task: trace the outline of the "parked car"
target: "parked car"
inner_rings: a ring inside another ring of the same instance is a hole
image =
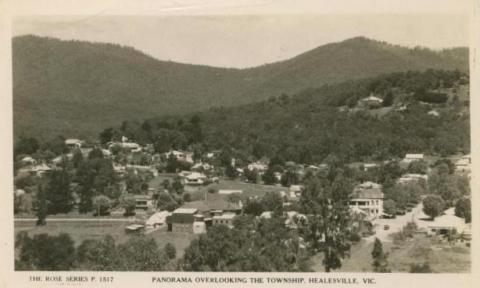
[[[390,226],[388,225],[384,225],[384,230],[389,230],[390,228]]]

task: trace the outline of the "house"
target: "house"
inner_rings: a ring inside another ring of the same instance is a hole
[[[403,158],[402,162],[409,163],[416,161],[419,161],[424,159],[424,154],[406,154],[404,160]]]
[[[371,95],[367,97],[362,99],[358,101],[359,106],[364,107],[377,107],[382,105],[384,99]]]
[[[240,168],[236,168],[235,170],[236,170],[238,176],[241,177],[243,176],[245,172],[244,169]]]
[[[203,185],[207,179],[207,177],[205,174],[197,172],[193,172],[186,176],[185,177],[185,184],[194,186],[195,185]]]
[[[37,163],[37,161],[33,158],[30,156],[26,156],[24,157],[19,161],[23,164],[26,165],[36,165]]]
[[[220,150],[213,150],[215,151],[208,152],[206,155],[207,158],[210,159],[217,157],[221,154],[222,151]]]
[[[363,171],[367,171],[371,169],[373,169],[379,167],[379,165],[375,163],[364,163],[362,167],[363,167]]]
[[[24,195],[25,195],[26,192],[22,189],[16,189],[14,192],[14,196],[16,197],[20,197]]]
[[[223,213],[219,215],[214,215],[212,218],[212,225],[225,225],[229,227],[229,228],[233,228],[233,220],[236,216],[236,213],[228,212],[227,213]]]
[[[409,173],[410,174],[405,174],[400,177],[397,181],[397,183],[402,184],[414,182],[424,181],[428,181],[428,175],[423,174],[419,174]]]
[[[455,170],[458,172],[462,173],[467,172],[468,174],[471,170],[471,158],[470,154],[466,155],[465,155],[455,163]]]
[[[243,190],[229,189],[219,189],[218,192],[218,194],[223,195],[238,194],[242,194],[243,192]]]
[[[436,110],[432,110],[427,113],[427,114],[431,116],[438,117],[440,116],[439,112],[436,111]]]
[[[395,111],[397,111],[402,112],[407,110],[407,106],[406,105],[402,105],[400,106],[396,108],[395,107]]]
[[[42,164],[31,167],[28,171],[31,175],[36,176],[42,177],[45,173],[47,173],[53,169],[47,165],[43,163]]]
[[[268,165],[264,163],[258,161],[256,162],[255,162],[248,164],[247,169],[251,171],[256,171],[260,173],[264,172],[268,169]]]
[[[194,163],[193,157],[193,153],[189,152],[185,152],[173,150],[170,151],[164,154],[167,159],[172,155],[174,156],[176,160],[190,163]]]
[[[289,187],[290,197],[293,198],[300,197],[304,188],[302,185],[292,185]]]
[[[66,139],[65,141],[65,145],[70,149],[81,148],[84,143],[84,141],[77,139]]]
[[[271,211],[265,211],[258,217],[265,219],[271,219],[272,217],[273,212]]]
[[[111,151],[107,149],[102,149],[103,156],[107,158],[111,157],[112,155]]]
[[[194,222],[198,222],[199,219],[194,216],[198,213],[198,209],[194,208],[179,208],[174,210],[172,214],[166,217],[166,222],[168,227],[168,231],[176,232],[193,233],[194,231]]]
[[[126,173],[126,167],[121,165],[115,164],[114,162],[113,167],[113,169],[115,173],[119,176],[124,176]]]
[[[372,182],[368,181],[361,184],[357,185],[351,195],[351,199],[349,205],[351,209],[359,209],[365,212],[368,218],[372,219],[378,217],[383,214],[383,203],[384,195],[382,191],[382,185]]]
[[[274,176],[277,181],[280,182],[282,177],[282,173],[278,172],[274,172]]]
[[[171,212],[165,211],[161,211],[155,213],[149,217],[145,224],[147,228],[156,229],[154,228],[160,227],[166,224],[166,218],[172,214]]]
[[[135,208],[138,209],[142,209],[146,210],[154,207],[154,201],[152,197],[148,195],[134,195],[135,200],[136,204]]]
[[[213,168],[213,166],[207,163],[203,163],[202,162],[194,164],[191,168],[192,171],[199,172],[211,171]]]
[[[126,233],[140,233],[144,231],[145,227],[144,225],[138,224],[132,224],[126,227],[125,228]]]
[[[454,212],[454,208],[449,208],[451,209],[446,210],[444,215],[435,218],[433,222],[428,225],[427,233],[430,235],[445,235],[451,232],[455,231],[458,233],[468,232],[469,228],[464,219],[456,216]]]
[[[195,214],[194,216],[193,229],[193,233],[196,234],[206,233],[206,227],[205,216],[201,214]]]

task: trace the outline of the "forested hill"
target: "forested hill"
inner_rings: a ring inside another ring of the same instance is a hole
[[[23,135],[47,138],[60,134],[66,137],[94,138],[105,126],[115,125],[123,120],[143,119],[160,115],[184,113],[215,107],[240,105],[262,100],[285,93],[293,94],[310,87],[319,87],[324,84],[369,77],[391,72],[413,70],[421,71],[429,68],[468,71],[468,50],[464,47],[437,52],[426,49],[409,49],[359,37],[319,47],[289,60],[247,69],[229,69],[177,63],[157,60],[132,48],[112,44],[92,43],[80,41],[62,41],[57,39],[32,36],[21,36],[13,39],[13,80],[14,130],[15,136]]]
[[[280,156],[287,160],[303,163],[318,164],[330,157],[336,157],[346,161],[374,161],[402,157],[407,153],[425,153],[429,155],[449,155],[469,152],[469,104],[468,75],[457,71],[428,70],[424,72],[406,72],[389,74],[371,78],[323,86],[317,89],[307,89],[295,95],[283,95],[259,102],[235,107],[216,108],[182,117],[160,117],[137,123],[127,122],[119,123],[112,129],[107,129],[99,135],[103,143],[113,140],[118,140],[124,135],[140,143],[153,143],[156,151],[161,153],[174,149],[202,149],[207,152],[216,149],[231,150],[235,158],[250,161],[264,157]],[[364,106],[361,100],[371,95],[384,99],[382,105]]]

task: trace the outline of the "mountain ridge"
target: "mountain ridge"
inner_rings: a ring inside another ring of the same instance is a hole
[[[381,74],[413,70],[439,69],[468,71],[468,49],[456,48],[439,51],[433,51],[425,48],[411,49],[361,37],[357,37],[340,42],[323,45],[286,60],[245,69],[216,67],[159,60],[131,47],[108,43],[94,43],[76,40],[62,40],[29,35],[16,37],[12,39],[13,55],[13,79],[14,131],[16,138],[20,135],[31,135],[39,137],[49,137],[59,134],[69,137],[94,137],[106,126],[118,123],[119,119],[140,120],[159,115],[187,113],[212,107],[241,105],[277,96],[283,93],[293,94],[305,89],[349,80],[372,77]]]

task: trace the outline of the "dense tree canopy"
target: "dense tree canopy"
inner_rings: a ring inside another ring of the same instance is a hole
[[[225,108],[215,108],[190,116],[162,117],[147,120],[149,131],[142,130],[142,125],[129,124],[129,133],[134,140],[141,143],[146,141],[155,144],[157,152],[166,152],[170,149],[182,149],[201,143],[203,148],[212,149],[229,149],[229,162],[233,150],[239,151],[241,155],[251,156],[257,159],[266,157],[273,159],[281,154],[284,162],[290,160],[299,163],[319,163],[334,155],[344,161],[384,160],[394,158],[403,158],[406,153],[418,153],[450,155],[460,151],[469,152],[469,118],[467,106],[449,105],[450,101],[437,109],[441,112],[439,117],[433,117],[427,114],[433,108],[421,103],[410,94],[423,87],[427,90],[450,87],[458,84],[464,75],[457,71],[430,70],[425,72],[411,72],[390,74],[371,79],[354,81],[333,85],[327,85],[317,89],[307,89],[293,96],[273,98],[269,100],[237,107]],[[338,108],[350,100],[355,102],[371,93],[378,93],[394,97],[392,107],[371,110],[357,109],[341,112]],[[414,163],[410,170],[420,172],[426,171],[419,163]],[[274,183],[274,178],[268,170],[264,180],[269,183]],[[406,111],[397,111],[393,106],[406,105]],[[294,179],[285,178],[283,182],[294,182]],[[231,178],[235,176],[232,168]],[[227,169],[229,164],[222,163]]]

